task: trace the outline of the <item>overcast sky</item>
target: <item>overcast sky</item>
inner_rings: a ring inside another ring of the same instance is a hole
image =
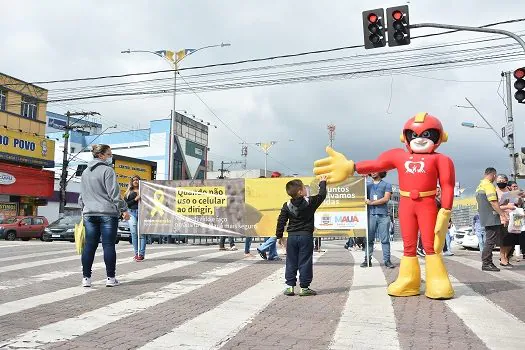
[[[403,4],[403,1],[333,1],[327,2],[298,0],[146,1],[16,1],[0,0],[4,15],[0,25],[1,71],[30,82],[57,79],[169,69],[163,59],[147,54],[124,55],[119,52],[128,48],[150,50],[193,48],[225,42],[232,43],[230,47],[204,50],[186,59],[182,66],[186,67],[353,45],[363,43],[361,15],[362,10]],[[404,122],[417,112],[426,111],[439,117],[450,135],[450,141],[441,147],[440,151],[451,156],[456,164],[458,181],[470,192],[474,189],[485,167],[492,166],[508,174],[510,165],[506,149],[490,130],[462,128],[461,121],[484,122],[471,110],[454,107],[465,104],[465,95],[482,111],[498,131],[505,123],[505,108],[497,92],[503,70],[513,70],[521,65],[514,61],[411,74],[261,87],[199,93],[215,113],[244,140],[252,143],[269,140],[280,141],[271,150],[269,169],[311,175],[313,161],[325,156],[324,149],[328,142],[327,124],[331,122],[337,125],[335,148],[356,161],[374,158],[382,151],[394,147],[400,147],[399,134]],[[458,0],[410,0],[410,23],[435,22],[476,26],[520,17],[525,11],[525,5],[517,1]],[[167,118],[172,107],[172,96],[114,101],[101,103],[77,101],[66,104],[48,104],[48,110],[59,113],[70,110],[95,110],[103,115],[102,122],[107,125],[118,122],[122,130],[148,126],[148,120]],[[210,159],[216,162],[241,160],[239,139],[218,120],[195,95],[185,94],[177,97],[177,110],[185,110],[219,127],[210,131]],[[266,62],[258,65],[276,64],[354,55],[386,53],[396,49],[386,47],[373,50],[358,49]],[[458,33],[414,40],[407,49],[472,38],[484,38],[486,33]],[[518,151],[525,142],[524,106],[514,103]],[[263,167],[264,156],[252,148],[249,152],[248,167]],[[518,32],[525,32],[525,21],[497,27]],[[87,84],[87,83],[42,85],[50,90]],[[431,29],[416,29],[412,36],[439,31]],[[253,67],[257,65],[241,65],[220,70]],[[481,45],[507,44],[510,39]],[[396,178],[391,174],[388,179],[395,184]],[[165,73],[154,78],[171,76]]]

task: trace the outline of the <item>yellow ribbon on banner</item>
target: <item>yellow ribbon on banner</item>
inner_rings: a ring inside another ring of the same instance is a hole
[[[158,213],[160,216],[164,216],[164,211],[162,206],[164,205],[164,192],[161,190],[156,190],[154,193],[153,197],[154,207],[151,211],[150,215],[153,217]]]

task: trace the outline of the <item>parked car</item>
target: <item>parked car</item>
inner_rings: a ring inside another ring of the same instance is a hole
[[[8,240],[13,241],[19,238],[24,241],[27,241],[33,238],[41,239],[45,229],[48,226],[48,222],[46,218],[42,216],[17,216],[15,217],[10,217],[2,220],[0,224],[0,237]]]
[[[129,223],[128,221],[120,220],[118,226],[118,231],[119,239],[125,241],[127,241],[131,243],[131,236],[130,232]]]
[[[52,223],[46,228],[44,233],[41,240],[48,242],[57,241],[66,241],[75,242],[74,234],[74,230],[75,224],[79,223],[81,219],[81,216],[65,216],[60,218]],[[120,235],[117,231],[117,236],[115,244],[118,244],[120,240]]]
[[[463,247],[467,249],[474,249],[479,250],[479,241],[477,236],[470,226],[469,227],[461,228],[456,231],[455,238],[456,244]],[[499,245],[497,243],[495,247],[499,249]]]

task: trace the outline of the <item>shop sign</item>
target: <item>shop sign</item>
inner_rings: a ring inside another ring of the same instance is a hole
[[[7,129],[4,130],[0,132],[0,159],[8,161],[46,167],[54,167],[54,161],[55,141],[42,137]]]
[[[16,181],[16,177],[8,173],[2,172],[0,172],[0,185],[10,185],[15,183]]]

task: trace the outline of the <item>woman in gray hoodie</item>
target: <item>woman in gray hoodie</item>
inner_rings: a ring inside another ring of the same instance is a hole
[[[79,201],[82,211],[85,229],[85,244],[81,258],[83,270],[82,286],[90,288],[93,260],[101,238],[103,247],[107,278],[106,287],[118,286],[119,282],[115,277],[116,263],[116,257],[115,244],[119,218],[122,214],[124,221],[129,219],[126,202],[121,197],[116,174],[112,166],[112,150],[107,144],[92,145],[92,154],[94,159],[88,163],[88,167],[84,170],[81,180],[81,192]]]

